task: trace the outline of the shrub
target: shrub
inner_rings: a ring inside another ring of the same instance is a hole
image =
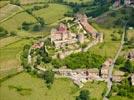
[[[9,32],[2,27],[0,27],[0,37],[6,36],[8,33]]]

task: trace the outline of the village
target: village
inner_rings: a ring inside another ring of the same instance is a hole
[[[134,18],[133,20],[134,12],[134,0],[0,0],[0,100],[70,100],[133,100],[134,98],[134,35]]]
[[[84,14],[77,13],[73,19],[76,24],[77,22],[78,28],[78,33],[72,33],[69,28],[72,26],[70,25],[68,25],[68,26],[63,23],[59,23],[61,24],[57,27],[59,28],[54,28],[51,30],[51,34],[50,36],[51,42],[54,46],[58,52],[56,52],[54,56],[51,58],[56,59],[58,56],[58,58],[63,59],[67,56],[71,55],[72,53],[85,52],[91,47],[98,44],[99,42],[102,43],[103,41],[103,34],[98,32],[96,29],[91,26],[88,22],[87,16]],[[72,80],[73,80],[74,84],[78,85],[81,89],[87,81],[103,81],[107,82],[108,80],[110,67],[114,64],[113,59],[109,58],[107,58],[105,62],[102,65],[101,70],[97,69],[98,68],[88,69],[77,69],[75,70],[69,69],[65,66],[61,67],[63,68],[56,69],[52,69],[53,73],[54,71],[56,75],[56,77],[60,78],[64,77],[69,78]],[[125,73],[121,71],[118,71],[114,72],[112,77],[110,77],[111,82],[112,81],[119,82],[125,78],[125,76],[124,78]],[[93,41],[89,42],[88,46],[84,48],[80,48],[78,44],[77,43],[83,44],[87,39],[86,34],[88,34],[91,36],[92,40]],[[39,41],[33,45],[31,49],[38,49],[42,48],[45,44],[44,42]],[[134,51],[130,51],[126,56],[126,59],[134,60]],[[48,69],[43,68],[39,65],[34,69],[37,69],[39,73],[42,72],[46,71]],[[132,74],[131,76],[131,80],[132,86],[134,83],[134,74]],[[28,61],[31,65],[32,60],[31,56],[29,54]],[[67,47],[71,46],[72,44],[73,46],[70,51],[69,50]],[[74,49],[72,49],[74,47],[78,47]],[[49,52],[48,50],[45,51]],[[46,47],[45,47],[46,49],[48,48]]]

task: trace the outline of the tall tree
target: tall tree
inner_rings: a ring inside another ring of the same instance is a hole
[[[80,93],[80,95],[76,97],[76,100],[90,100],[90,95],[89,97],[90,94],[88,90],[81,90]]]
[[[127,60],[124,65],[124,69],[129,72],[131,73],[134,72],[134,67],[131,62],[130,60]]]

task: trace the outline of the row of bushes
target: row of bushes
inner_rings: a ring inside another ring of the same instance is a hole
[[[33,31],[40,31],[43,27],[44,29],[45,23],[45,22],[43,18],[39,17],[36,18],[38,22],[35,23],[31,22],[26,22],[26,21],[22,23],[22,24],[21,28],[26,31],[32,30]]]
[[[48,8],[50,6],[47,4],[42,5],[44,6],[33,6],[32,8],[26,9],[27,12],[31,14],[32,14],[33,11],[39,10],[44,8]]]
[[[0,37],[11,36],[16,36],[18,34],[14,31],[8,32],[7,30],[2,27],[0,27]]]

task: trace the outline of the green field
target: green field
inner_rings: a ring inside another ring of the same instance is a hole
[[[17,41],[16,41],[9,44],[1,48],[0,49],[0,68],[5,68],[3,69],[10,68],[14,68],[15,66],[15,68],[20,66],[20,61],[19,60],[21,51],[22,51],[24,45],[29,43],[33,40],[29,39],[22,39]]]
[[[75,100],[75,97],[80,94],[79,93],[80,89],[76,86],[75,86],[71,80],[67,79],[57,79],[55,80],[53,85],[52,85],[51,89],[48,89],[44,81],[38,78],[33,77],[26,73],[22,73],[18,75],[7,80],[2,83],[1,84],[0,90],[1,97],[0,95],[1,100],[35,100],[69,100]],[[106,85],[102,81],[101,83],[95,82],[94,83],[88,82],[90,83],[86,83],[86,85],[81,89],[88,89],[91,93],[91,98],[97,98],[97,100],[99,100],[101,99],[101,95]],[[16,89],[12,88],[12,89],[8,87],[12,87],[11,86],[25,88],[25,89],[29,89],[32,91],[21,90],[23,91],[16,91]]]
[[[63,18],[64,18],[64,14],[68,11],[70,11],[70,8],[67,6],[59,4],[50,4],[48,8],[40,9],[42,10],[34,11],[33,14],[35,14],[37,16],[43,17],[47,24],[51,24]]]
[[[9,1],[0,1],[0,8],[3,7],[9,3]]]
[[[21,12],[23,13],[20,13],[16,15],[4,22],[0,24],[0,26],[1,26],[8,30],[9,31],[14,31],[18,30],[18,29],[24,21],[31,22],[35,22],[37,21],[33,18],[35,17],[33,17],[27,13],[25,12]]]
[[[112,59],[115,55],[120,45],[120,40],[118,41],[112,41],[111,39],[111,35],[113,32],[114,31],[120,30],[117,28],[114,29],[114,28],[107,29],[99,26],[95,24],[94,27],[101,33],[103,33],[104,37],[103,43],[101,43],[95,46],[90,49],[89,50],[89,51],[94,53],[100,55],[108,57],[112,57]],[[115,32],[114,34],[117,35],[119,34]]]

